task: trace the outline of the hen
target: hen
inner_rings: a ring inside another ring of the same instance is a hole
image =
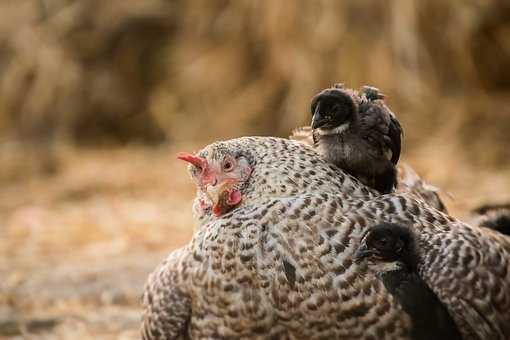
[[[143,339],[410,339],[412,327],[409,316],[380,280],[366,266],[355,262],[353,256],[362,237],[371,225],[383,222],[392,222],[406,225],[416,231],[417,244],[422,252],[417,268],[419,275],[447,308],[465,339],[508,339],[510,334],[510,242],[508,238],[490,230],[465,225],[406,194],[379,195],[324,159],[312,148],[294,141],[265,137],[247,137],[212,144],[198,153],[190,168],[196,181],[208,195],[208,200],[229,208],[216,217],[205,209],[200,225],[189,244],[173,252],[149,277],[144,296],[145,310],[142,329]],[[211,169],[215,169],[227,159],[236,160],[235,176],[228,175],[222,170],[204,182],[203,172],[193,164],[197,159]],[[237,189],[239,199],[235,205],[229,198]],[[247,178],[242,170],[250,170]]]

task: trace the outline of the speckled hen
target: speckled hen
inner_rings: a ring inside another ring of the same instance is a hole
[[[405,194],[379,195],[322,158],[313,148],[291,140],[262,137],[247,137],[211,144],[196,155],[207,161],[242,157],[248,161],[251,176],[237,179],[236,187],[242,199],[227,212],[219,216],[205,213],[190,243],[172,253],[150,276],[145,289],[142,333],[144,339],[409,339],[412,328],[410,318],[397,301],[367,266],[353,261],[353,255],[362,237],[371,225],[382,222],[393,222],[407,225],[416,231],[418,245],[422,253],[417,269],[420,276],[448,309],[465,339],[508,339],[510,335],[510,240],[496,232],[466,225]],[[222,195],[221,190],[209,190],[215,195]],[[213,181],[210,185],[226,185]]]

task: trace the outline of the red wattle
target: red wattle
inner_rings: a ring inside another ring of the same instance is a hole
[[[222,212],[220,207],[217,203],[216,205],[214,205],[212,209],[212,214],[213,212],[214,216],[218,217],[222,215]]]
[[[235,206],[236,205],[240,203],[242,199],[242,196],[240,191],[236,189],[237,190],[232,190],[229,194],[227,202],[227,204]]]

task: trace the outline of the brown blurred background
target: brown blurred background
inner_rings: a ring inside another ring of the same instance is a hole
[[[193,230],[190,208],[193,188],[183,165],[173,161],[176,150],[192,151],[212,141],[249,134],[287,136],[292,128],[309,123],[308,102],[317,91],[338,81],[355,88],[367,83],[381,88],[404,127],[404,159],[429,181],[442,188],[448,207],[459,217],[478,204],[510,200],[510,23],[510,3],[506,0],[277,1],[177,0],[0,0],[0,278],[0,337],[22,337],[27,334],[53,339],[136,339],[140,312],[138,300],[147,273],[172,249],[187,242]]]

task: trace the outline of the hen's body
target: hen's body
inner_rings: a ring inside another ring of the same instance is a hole
[[[387,221],[409,225],[417,231],[419,245],[423,253],[418,269],[421,277],[447,307],[466,339],[504,339],[510,337],[510,241],[494,233],[465,225],[403,194],[378,195],[321,158],[313,149],[292,141],[272,138],[242,138],[221,143],[214,146],[238,149],[252,157],[254,169],[244,193],[242,205],[218,219],[205,217],[189,245],[174,252],[149,278],[144,299],[146,309],[144,317],[143,331],[145,339],[213,338],[284,339],[407,339],[412,326],[407,315],[366,265],[354,263],[352,257],[361,237],[370,224]]]
[[[439,195],[440,189],[428,183],[416,173],[412,167],[405,163],[400,165],[397,167],[398,179],[398,184],[396,188],[396,192],[401,193],[409,193],[415,195],[417,199],[424,201],[430,206],[444,213],[448,213],[446,206]]]
[[[395,192],[400,193],[406,193],[414,195],[418,200],[422,200],[432,207],[444,213],[448,213],[447,209],[444,203],[438,193],[440,190],[427,182],[422,178],[406,163],[396,166],[396,171],[398,175],[398,180],[396,181],[397,187],[395,188]],[[314,146],[313,130],[309,127],[302,127],[294,130],[290,138],[309,146]],[[335,156],[328,156],[324,158],[329,161]],[[323,156],[328,151],[324,150],[320,152]],[[329,148],[329,153],[336,149],[333,148]],[[388,164],[387,162],[386,165],[382,165],[383,168],[387,168]],[[377,165],[377,163],[373,163],[373,167]]]

